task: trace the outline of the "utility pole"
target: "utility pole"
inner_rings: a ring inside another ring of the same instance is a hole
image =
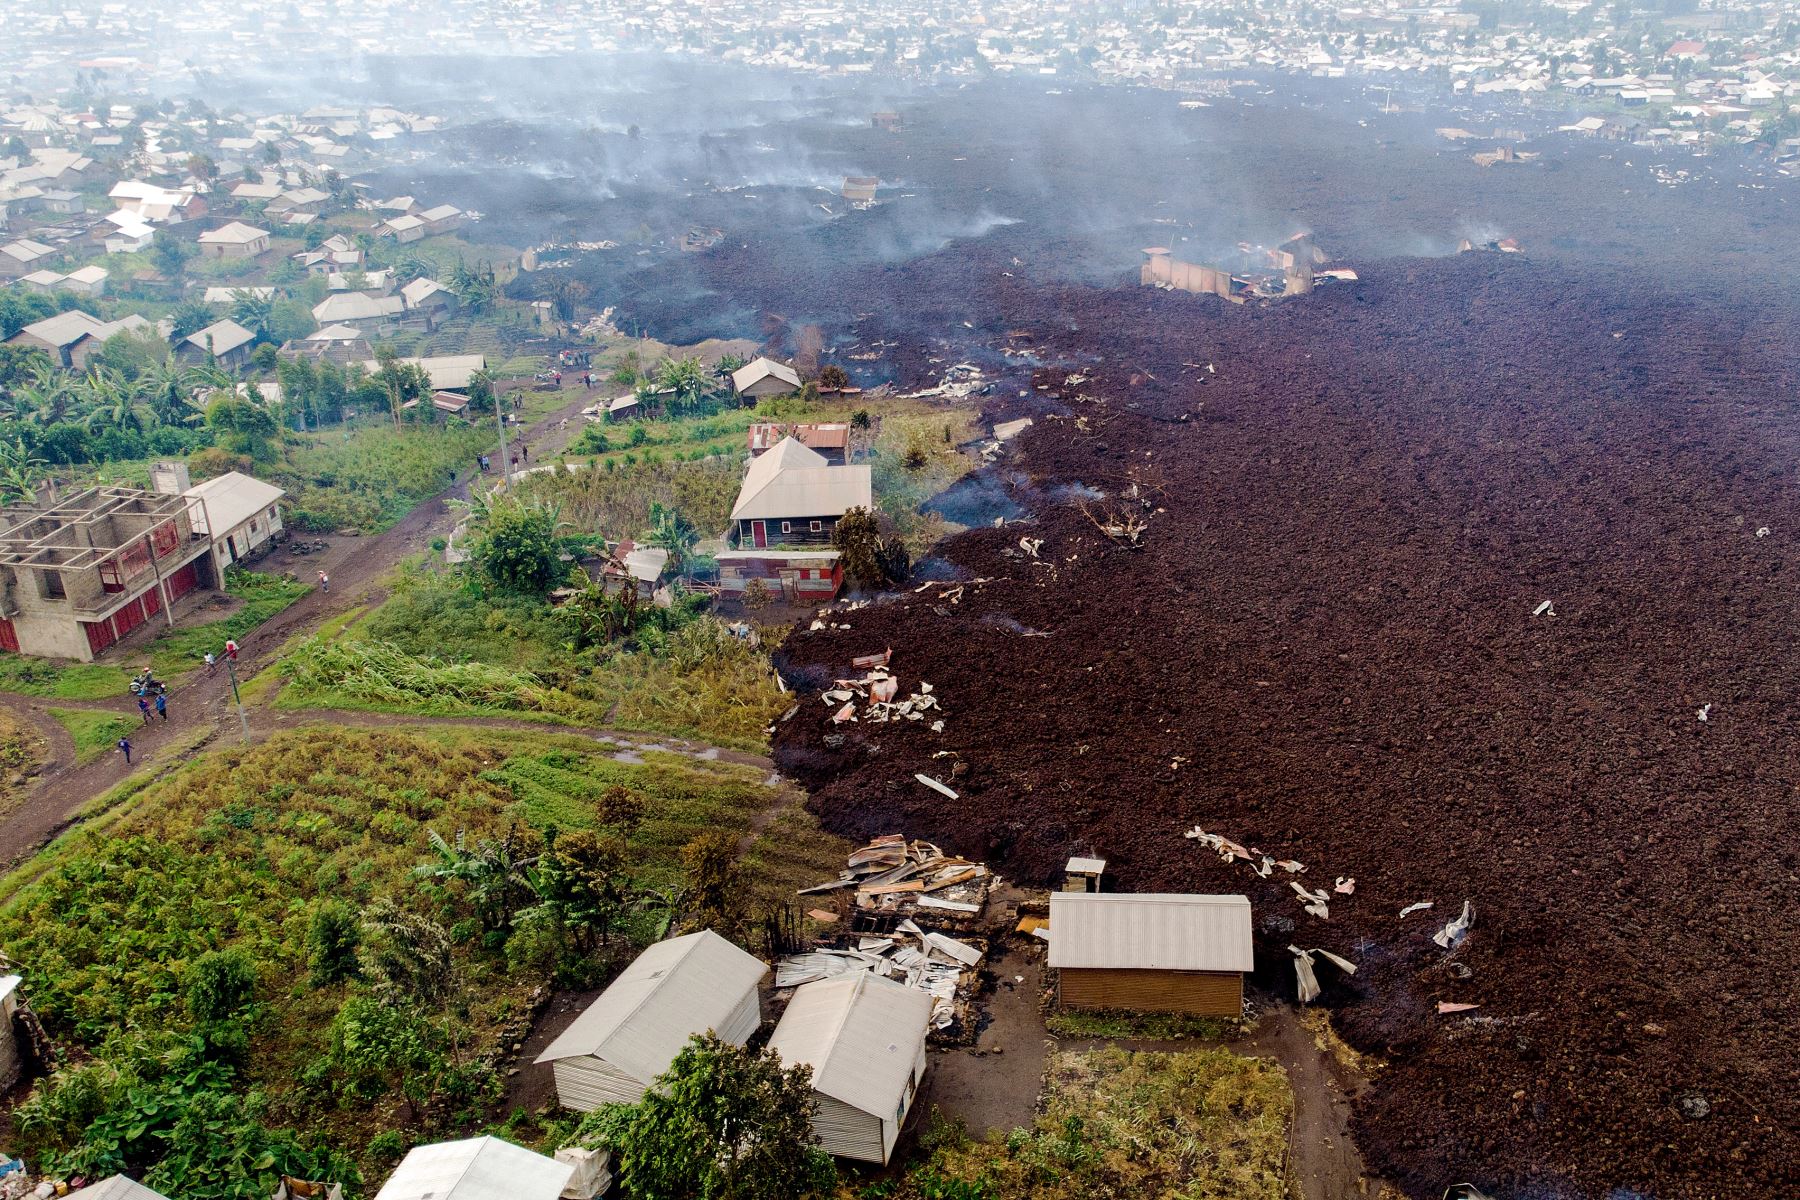
[[[243,704],[235,671],[235,658],[226,654],[226,664],[234,701],[239,715],[243,743],[248,744],[251,740],[246,711]]]
[[[501,395],[497,389],[490,389],[493,393],[498,430],[500,453],[499,461],[501,468],[502,479],[510,491],[510,481],[505,430],[505,420],[502,410]]]

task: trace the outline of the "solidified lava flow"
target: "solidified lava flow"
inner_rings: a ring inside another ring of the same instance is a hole
[[[1360,965],[1354,977],[1321,971],[1338,1028],[1388,1064],[1356,1108],[1356,1136],[1372,1170],[1421,1198],[1466,1178],[1500,1194],[1602,1197],[1620,1188],[1661,1198],[1783,1194],[1800,1175],[1800,1020],[1792,965],[1800,956],[1800,839],[1790,819],[1800,772],[1794,585],[1800,557],[1797,325],[1788,296],[1666,292],[1623,269],[1470,255],[1361,264],[1362,281],[1259,309],[1143,289],[995,285],[991,312],[1034,333],[1048,369],[1029,402],[1037,418],[993,477],[1028,517],[956,536],[942,554],[969,584],[954,603],[932,587],[835,617],[850,629],[796,630],[779,664],[805,699],[775,735],[779,765],[805,782],[827,827],[857,837],[905,830],[1044,885],[1072,852],[1103,855],[1119,889],[1249,893],[1256,907],[1260,986],[1291,996],[1290,944],[1328,948]],[[891,646],[903,691],[929,680],[943,704],[943,732],[920,723],[831,726],[816,693],[856,655]],[[1309,869],[1263,878],[1182,836],[1195,824]],[[1338,875],[1356,879],[1323,919],[1305,914],[1288,880],[1328,890]],[[1476,917],[1467,941],[1447,952],[1429,939],[1470,900]],[[1127,518],[1145,523],[1137,549],[1102,530]],[[917,771],[948,782],[954,802],[914,782]],[[996,279],[1003,264],[969,261],[963,271]],[[1441,1016],[1441,1001],[1481,1007]]]

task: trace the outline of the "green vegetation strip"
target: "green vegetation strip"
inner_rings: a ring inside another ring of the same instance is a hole
[[[1284,1070],[1272,1062],[1215,1048],[1168,1054],[1107,1049],[1051,1055],[1044,1109],[1032,1127],[977,1143],[939,1124],[925,1136],[926,1160],[914,1168],[899,1187],[884,1193],[901,1200],[1089,1200],[1093,1197],[1175,1197],[1181,1200],[1287,1200],[1285,1161],[1294,1098]]]

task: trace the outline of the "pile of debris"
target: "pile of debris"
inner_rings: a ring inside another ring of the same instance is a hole
[[[870,971],[932,994],[931,1038],[939,1042],[954,1042],[973,1029],[970,998],[976,988],[978,968],[985,955],[985,945],[977,940],[962,940],[924,929],[908,918],[899,922],[890,934],[848,938],[778,960],[774,985],[778,990],[858,971]]]
[[[901,834],[880,836],[848,857],[847,868],[837,880],[801,890],[800,895],[821,895],[841,892],[852,895],[859,917],[895,919],[924,916],[962,926],[972,924],[984,907],[993,877],[985,865],[945,854],[939,847],[923,841],[909,841]]]
[[[822,693],[821,701],[834,710],[830,719],[832,725],[863,720],[876,724],[905,720],[922,721],[928,711],[940,708],[931,683],[920,681],[916,690],[904,698],[899,697],[900,682],[886,667],[892,656],[890,650],[880,654],[863,656],[853,660],[853,666],[867,669],[862,677],[834,680],[831,688]],[[945,725],[941,718],[932,721],[931,730],[941,733]]]

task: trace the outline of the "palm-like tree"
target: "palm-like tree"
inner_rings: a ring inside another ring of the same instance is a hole
[[[0,504],[25,503],[36,497],[37,486],[42,478],[46,462],[27,449],[22,438],[16,437],[9,443],[0,441]]]
[[[44,365],[36,368],[30,381],[14,389],[13,402],[16,407],[16,415],[28,415],[45,424],[50,424],[61,420],[74,396],[74,389],[68,377],[53,366]]]
[[[713,389],[713,382],[698,358],[689,357],[681,359],[665,359],[661,365],[658,374],[658,383],[661,388],[670,391],[668,406],[674,416],[696,411]]]
[[[202,420],[202,414],[193,401],[196,373],[184,366],[171,351],[161,360],[153,362],[133,383],[133,390],[138,400],[147,405],[158,424],[175,427],[190,426]]]
[[[133,392],[119,372],[111,367],[92,365],[76,386],[78,394],[85,410],[84,422],[90,430],[98,426],[111,425],[141,431],[143,423],[137,411]]]
[[[264,340],[269,337],[269,326],[272,318],[273,300],[271,296],[264,296],[247,289],[233,290],[232,319]]]

